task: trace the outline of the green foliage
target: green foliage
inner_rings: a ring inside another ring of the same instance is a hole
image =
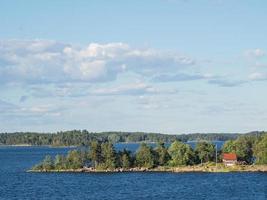
[[[239,137],[235,140],[230,140],[225,143],[222,149],[223,152],[226,153],[236,153],[237,156],[239,161],[243,161],[247,163],[247,164],[251,164],[253,161],[253,147],[257,137],[255,136],[242,136],[240,137]]]
[[[154,167],[155,163],[155,155],[151,147],[144,143],[142,143],[137,151],[136,156],[136,163],[138,167],[143,167],[150,168]]]
[[[68,152],[66,159],[67,167],[70,169],[78,169],[82,167],[83,167],[83,159],[80,152],[77,150],[72,150]]]
[[[131,168],[130,167],[130,158],[127,154],[123,154],[121,159],[122,161],[122,166],[121,167],[125,169]]]
[[[56,170],[62,170],[67,168],[67,164],[66,159],[63,155],[56,155],[54,163],[54,166]]]
[[[253,150],[254,148],[254,155],[256,158],[256,163],[259,164],[267,164],[267,134],[265,134],[265,135],[261,137],[256,141]]]
[[[189,165],[193,164],[194,160],[194,153],[191,147],[187,144],[181,143],[183,142],[175,141],[176,142],[172,143],[168,150],[169,154],[171,157],[171,159],[169,163],[172,166]]]
[[[66,156],[61,155],[57,155],[53,161],[50,156],[46,156],[44,160],[39,164],[34,166],[32,169],[46,171],[52,170],[79,169],[86,165],[89,165],[97,169],[105,169],[112,170],[116,168],[121,167],[128,170],[131,167],[139,167],[152,168],[158,166],[164,166],[168,165],[172,166],[191,165],[204,162],[207,167],[209,162],[214,166],[215,154],[215,145],[209,142],[198,142],[194,151],[188,144],[186,144],[177,140],[172,143],[168,149],[164,145],[161,141],[154,150],[151,147],[144,143],[141,144],[135,155],[133,155],[128,151],[124,149],[123,151],[116,152],[112,143],[106,142],[93,141],[90,143],[89,152],[78,150],[70,150]],[[263,135],[255,136],[242,136],[235,140],[231,140],[226,142],[223,147],[222,152],[227,152],[236,153],[239,160],[247,162],[249,164],[253,162],[253,156],[256,157],[256,164],[267,164],[267,134]]]
[[[38,164],[37,164],[32,167],[32,170],[37,170],[35,171],[43,170],[43,168],[42,163]]]
[[[42,169],[45,170],[52,170],[54,167],[53,161],[51,157],[52,156],[47,155],[43,161],[42,164]]]
[[[255,141],[255,137],[243,136],[238,138],[235,141],[235,148],[236,146],[235,153],[236,153],[238,158],[240,161],[244,161],[249,164],[253,162],[253,151],[252,149]]]
[[[121,139],[120,135],[116,134],[117,133],[113,133],[109,135],[108,136],[108,141],[112,143],[117,143],[121,141]]]
[[[126,150],[125,148],[122,152],[120,151],[118,152],[117,157],[117,166],[121,167],[125,169],[127,169],[131,167],[132,163],[131,152]]]
[[[70,151],[69,151],[66,157],[62,155],[56,155],[55,159],[53,160],[48,154],[45,158],[40,164],[36,165],[31,169],[35,170],[41,170],[45,171],[56,170],[75,169],[78,169],[83,167],[84,163],[83,155],[81,151],[76,150],[72,150]]]
[[[215,145],[209,142],[204,141],[202,142],[198,142],[195,149],[195,153],[197,157],[198,160],[202,163],[208,162],[215,161],[216,152]]]
[[[116,153],[112,144],[113,143],[105,142],[107,143],[102,143],[101,148],[102,155],[103,161],[102,165],[101,163],[102,168],[107,169],[112,169],[116,168]]]
[[[93,166],[97,167],[102,161],[103,160],[101,152],[101,146],[100,142],[96,141],[92,141],[90,144],[90,146],[89,157],[91,161],[93,164]]]
[[[156,159],[157,163],[159,166],[163,166],[167,164],[170,159],[170,155],[169,155],[168,151],[163,142],[159,142],[157,145],[156,150],[155,148],[156,155]]]
[[[94,141],[90,143],[89,159],[91,160],[91,161],[94,167],[104,169],[112,169],[116,168],[116,153],[115,151],[112,143],[106,142],[102,143],[102,144],[98,141]]]
[[[210,140],[208,141],[216,140],[225,141],[231,139],[236,139],[241,134],[218,134],[214,133],[202,134],[185,134],[173,135],[153,133],[133,132],[111,132],[93,133],[86,130],[71,130],[69,131],[60,132],[54,133],[42,133],[26,132],[4,133],[0,133],[0,144],[7,145],[27,144],[28,145],[41,145],[64,146],[88,146],[91,141],[108,141],[112,143],[119,142],[143,142],[141,141],[150,142],[157,142],[161,141],[166,143],[170,143],[176,140],[179,140],[184,142],[188,141],[197,140]],[[250,133],[249,135],[259,135],[264,134],[261,132],[254,133]]]
[[[225,142],[223,146],[222,151],[224,153],[235,153],[236,152],[236,148],[235,141],[233,140],[229,140]]]

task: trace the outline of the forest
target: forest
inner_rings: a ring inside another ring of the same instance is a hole
[[[265,134],[252,136],[248,135],[240,136],[234,140],[227,140],[221,150],[217,151],[213,143],[206,141],[199,141],[196,145],[194,149],[189,145],[177,140],[172,143],[169,147],[166,147],[163,142],[158,142],[157,146],[154,149],[145,143],[141,143],[139,149],[135,152],[130,152],[125,149],[122,151],[116,151],[112,143],[111,142],[91,141],[89,147],[78,150],[77,149],[69,151],[67,155],[58,155],[54,158],[48,155],[44,159],[42,162],[33,167],[33,170],[39,170],[43,171],[56,170],[79,169],[85,166],[101,170],[105,169],[112,170],[119,168],[127,169],[136,167],[151,168],[162,166],[168,166],[172,167],[194,165],[218,161],[221,162],[221,157],[222,153],[236,153],[238,160],[248,165],[253,164],[259,164],[263,165],[267,164],[267,133]]]
[[[159,142],[170,143],[178,140],[183,142],[192,141],[204,140],[211,141],[223,141],[236,139],[239,136],[244,135],[239,133],[205,133],[183,134],[175,134],[177,135],[155,133],[133,132],[103,132],[97,133],[93,132],[89,132],[86,130],[73,130],[69,131],[63,131],[55,133],[44,133],[26,132],[4,133],[0,133],[0,145],[39,145],[62,146],[87,146],[93,141],[109,142],[113,143],[124,142]],[[265,132],[252,132],[245,135],[261,135]]]

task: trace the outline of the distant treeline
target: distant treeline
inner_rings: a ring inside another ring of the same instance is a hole
[[[203,141],[197,142],[195,150],[189,145],[177,140],[172,143],[168,148],[160,141],[155,148],[153,148],[145,143],[141,143],[139,149],[134,153],[126,150],[120,151],[116,151],[112,143],[95,141],[90,142],[89,148],[85,148],[81,150],[70,150],[67,155],[58,155],[54,158],[48,155],[47,155],[43,161],[32,168],[34,170],[48,171],[51,170],[61,170],[80,169],[85,166],[103,170],[121,168],[126,169],[138,167],[151,168],[162,166],[167,166],[174,167],[188,165],[194,165],[212,162],[221,162],[221,157],[222,153],[236,153],[238,160],[245,164],[267,164],[267,134],[260,136],[241,136],[234,140],[230,140],[226,142],[221,150],[217,151],[215,145],[211,142]]]
[[[91,141],[112,142],[110,143],[125,142],[159,142],[170,143],[176,140],[182,141],[182,142],[203,140],[212,141],[221,141],[232,140],[243,134],[225,133],[207,133],[183,134],[175,135],[154,133],[134,132],[103,132],[97,133],[89,132],[86,130],[72,130],[68,131],[53,133],[44,133],[26,132],[4,133],[0,133],[0,145],[19,145],[23,144],[30,145],[41,145],[64,146],[88,146]],[[264,132],[252,132],[245,135],[260,135]]]

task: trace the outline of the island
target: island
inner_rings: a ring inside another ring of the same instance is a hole
[[[108,141],[92,141],[88,148],[83,147],[78,149],[70,150],[66,156],[62,155],[58,155],[53,159],[51,156],[47,155],[42,162],[32,167],[28,172],[111,172],[231,172],[236,171],[267,172],[267,134],[249,136],[248,135],[240,136],[234,140],[229,140],[225,142],[222,148],[218,150],[212,142],[206,141],[199,141],[194,148],[187,144],[180,141],[176,140],[167,147],[163,142],[159,142],[154,149],[146,143],[141,143],[139,149],[134,153],[125,149],[122,151],[116,151],[112,143]]]

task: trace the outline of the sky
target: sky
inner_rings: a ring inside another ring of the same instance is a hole
[[[0,2],[0,132],[27,131],[50,132],[75,129],[86,129],[90,131],[139,131],[175,134],[200,132],[204,133],[211,132],[239,133],[257,130],[267,130],[267,24],[267,1],[263,0],[152,0],[134,1],[112,0],[108,1],[98,0],[87,1],[83,0],[51,0],[41,1],[5,0]]]

